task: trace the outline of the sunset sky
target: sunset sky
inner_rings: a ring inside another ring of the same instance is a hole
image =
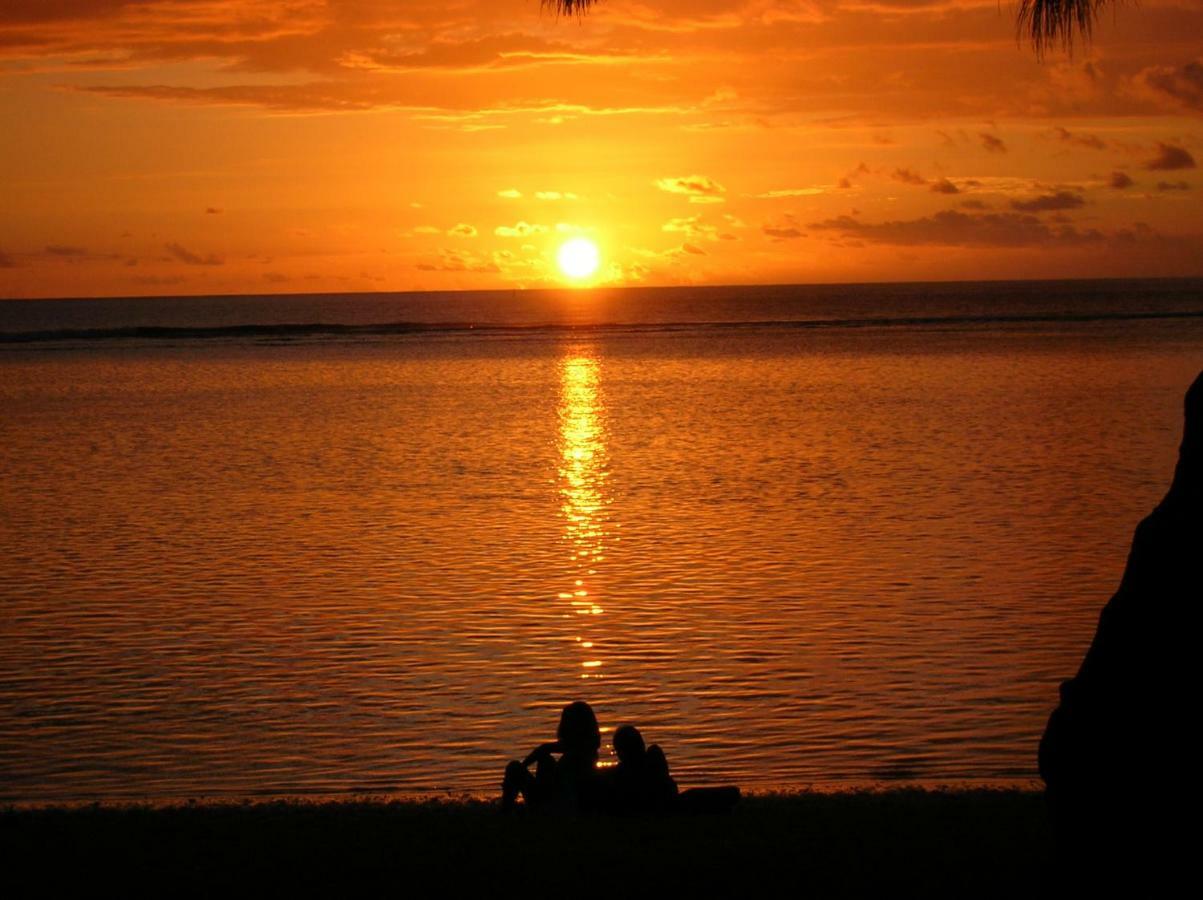
[[[1091,46],[1039,59],[1015,38],[1015,4],[990,0],[606,0],[581,21],[541,13],[538,0],[14,0],[0,4],[0,297],[499,288],[559,285],[556,250],[571,235],[586,234],[601,248],[600,284],[740,283],[1202,274],[1203,1],[1145,0],[1104,13]]]

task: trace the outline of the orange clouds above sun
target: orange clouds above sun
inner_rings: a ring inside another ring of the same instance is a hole
[[[1040,60],[1014,38],[1014,10],[990,0],[604,0],[582,21],[541,13],[539,1],[231,0],[69,0],[53,3],[16,1],[0,7],[0,169],[7,209],[0,223],[0,296],[489,288],[567,283],[556,253],[572,237],[604,248],[596,283],[742,282],[1200,274],[1203,232],[1196,196],[1203,145],[1203,6],[1173,0],[1153,0],[1103,16],[1090,49]]]

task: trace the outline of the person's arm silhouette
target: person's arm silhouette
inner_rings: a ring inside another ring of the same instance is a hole
[[[523,760],[522,765],[527,768],[532,764],[545,759],[550,759],[552,755],[563,752],[561,745],[558,741],[541,744],[537,747]]]

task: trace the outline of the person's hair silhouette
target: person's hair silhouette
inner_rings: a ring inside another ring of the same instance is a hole
[[[557,731],[557,737],[563,753],[585,758],[591,757],[595,763],[601,745],[600,730],[595,714],[589,705],[583,701],[575,701],[563,709]]]
[[[613,739],[613,745],[615,753],[621,764],[625,762],[635,762],[646,752],[643,738],[636,726],[624,725],[616,730]]]

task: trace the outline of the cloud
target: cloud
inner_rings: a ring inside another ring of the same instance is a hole
[[[962,208],[974,210],[984,210],[992,208],[989,203],[976,199],[966,199],[959,204]]]
[[[254,106],[280,111],[363,111],[385,106],[403,106],[419,109],[416,95],[411,98],[403,92],[382,94],[380,85],[330,81],[301,84],[251,84],[204,87],[156,84],[144,85],[103,85],[77,86],[75,90],[109,97],[224,106]]]
[[[1006,145],[1002,139],[986,132],[980,132],[979,137],[984,148],[991,153],[1006,153],[1007,149]]]
[[[536,199],[546,201],[577,200],[578,196],[574,193],[570,192],[550,191],[537,191],[535,194]]]
[[[442,230],[437,227],[429,225],[421,225],[413,228],[411,232],[413,234],[434,235],[438,235],[442,234]]]
[[[1157,183],[1157,190],[1162,192],[1171,191],[1187,191],[1191,189],[1191,185],[1185,181],[1170,182],[1162,181]]]
[[[207,266],[217,266],[223,264],[223,259],[216,255],[201,256],[188,250],[178,243],[172,242],[164,245],[166,250],[178,260],[188,265]]]
[[[953,210],[945,210],[928,217],[868,224],[848,215],[813,223],[810,229],[831,232],[873,243],[903,246],[944,246],[1009,248],[1042,245],[1078,245],[1103,241],[1105,236],[1094,230],[1082,232],[1070,226],[1052,227],[1034,215],[1018,213],[989,213],[972,215]]]
[[[707,255],[706,251],[700,247],[690,243],[684,243],[681,247],[682,250],[687,253],[697,255]]]
[[[213,207],[207,207],[204,212],[209,215],[214,215],[221,214],[225,211],[221,208]]]
[[[531,96],[659,95],[706,111],[709,125],[717,113],[738,126],[763,113],[765,118],[837,105],[864,115],[970,111],[997,116],[1037,101],[1053,115],[1080,101],[1054,79],[1046,96],[1031,97],[1049,78],[1030,69],[1000,38],[997,21],[985,22],[985,0],[719,0],[610,1],[581,29],[539,20],[537,12],[488,4],[337,0],[12,0],[0,6],[0,53],[27,66],[36,60],[65,71],[153,71],[142,83],[164,78],[165,71],[195,87],[220,84],[213,92],[185,93],[187,85],[131,84],[138,76],[123,76],[109,91],[155,89],[159,99],[250,103],[275,109],[348,109],[457,104],[469,109]],[[1123,63],[1128,73],[1175,52],[1181,41],[1158,56],[1150,51]],[[878,143],[888,125],[875,121],[869,136]],[[1170,70],[1155,69],[1148,78],[1159,85]],[[1183,11],[1178,31],[1190,28],[1195,20]],[[230,73],[245,77],[246,84],[229,85]],[[812,64],[797,68],[803,55]],[[1165,0],[1182,7],[1188,0]]]
[[[1080,134],[1072,133],[1063,127],[1057,126],[1054,130],[1061,141],[1067,143],[1091,149],[1101,150],[1106,148],[1106,143],[1096,136],[1088,134]]]
[[[841,190],[847,190],[852,189],[855,185],[855,180],[862,176],[871,174],[871,171],[865,162],[861,161],[855,168],[837,180],[836,187]]]
[[[813,187],[799,188],[777,189],[767,191],[753,196],[762,199],[769,199],[793,197],[822,195],[827,192],[824,187],[815,186]]]
[[[633,53],[642,51],[640,59],[655,59],[639,45],[595,47],[597,41],[582,41],[564,28],[554,32],[556,39],[514,30],[525,18],[486,11],[467,18],[437,4],[383,2],[376,0],[138,0],[18,0],[0,5],[0,47],[31,54],[81,57],[75,64],[130,68],[167,62],[202,59],[220,60],[227,69],[254,72],[307,71],[343,73],[501,72],[538,66],[588,64],[611,67],[628,61]]]
[[[1054,193],[1042,195],[1030,200],[1012,200],[1010,204],[1013,209],[1025,212],[1041,212],[1067,210],[1081,207],[1086,204],[1081,195],[1065,190],[1061,190]]]
[[[515,237],[524,238],[536,234],[544,234],[549,230],[546,226],[537,224],[531,224],[524,221],[520,221],[513,226],[499,226],[494,229],[494,235],[502,237]]]
[[[1142,70],[1134,79],[1138,89],[1156,99],[1197,112],[1203,112],[1203,59],[1198,59],[1187,63],[1180,67],[1154,66]]]
[[[702,223],[699,215],[690,217],[671,219],[662,226],[662,231],[682,233],[691,238],[702,238],[708,240],[719,240],[717,227],[712,225]]]
[[[927,179],[907,168],[895,168],[890,177],[901,182],[914,185],[923,185],[927,184]]]
[[[1192,155],[1182,147],[1162,142],[1158,142],[1157,146],[1158,150],[1157,154],[1143,165],[1145,169],[1153,171],[1163,171],[1187,169],[1192,169],[1196,167],[1196,163]]]
[[[472,71],[520,68],[552,64],[614,64],[629,63],[632,54],[628,52],[596,52],[583,49],[566,43],[518,33],[502,33],[463,40],[447,39],[433,40],[417,49],[388,50],[377,47],[359,49],[340,56],[339,62],[351,68],[401,71],[418,69]]]
[[[667,192],[688,195],[693,202],[721,202],[721,195],[727,191],[725,187],[706,176],[695,175],[675,178],[661,178],[656,181],[656,185],[659,189]]]
[[[1109,179],[1109,186],[1114,189],[1120,190],[1125,189],[1134,185],[1133,179],[1124,172],[1113,171]]]
[[[109,97],[202,105],[241,107],[248,106],[283,112],[356,112],[385,108],[407,112],[430,128],[473,132],[506,127],[508,121],[521,120],[523,124],[553,124],[586,117],[610,118],[630,116],[650,117],[681,116],[697,112],[697,107],[685,103],[638,106],[614,106],[539,100],[527,104],[515,103],[512,98],[477,86],[472,90],[432,92],[431,85],[421,79],[402,76],[365,76],[282,84],[238,84],[202,87],[193,85],[133,84],[72,85],[71,90]]]
[[[87,255],[86,249],[81,247],[54,244],[56,245],[47,245],[44,249],[47,254],[60,257],[82,257]]]
[[[523,195],[519,190],[512,188],[501,190],[497,191],[497,196],[508,199],[520,199]]]
[[[484,259],[457,249],[441,248],[435,260],[416,264],[415,268],[422,271],[437,272],[469,272],[495,274],[501,272],[500,268],[495,261]]]
[[[930,190],[933,192],[952,195],[960,193],[960,189],[952,182],[946,178],[942,178],[931,184]]]
[[[0,268],[16,268],[16,263],[12,258],[0,249]]]
[[[801,229],[800,224],[794,215],[786,213],[773,222],[763,224],[761,230],[766,235],[775,241],[785,241],[804,237],[805,233]]]
[[[460,222],[452,228],[448,230],[447,234],[453,236],[469,238],[477,236],[478,232],[474,226]]]

